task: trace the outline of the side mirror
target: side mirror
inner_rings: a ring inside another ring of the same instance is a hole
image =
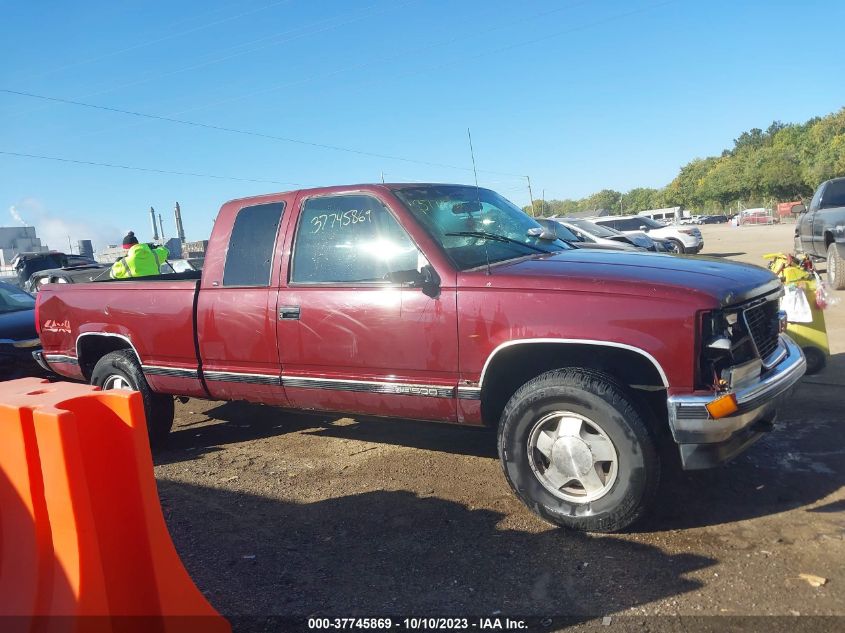
[[[415,270],[401,271],[390,273],[389,278],[391,282],[405,284],[412,288],[418,288],[422,290],[423,294],[432,298],[437,297],[440,293],[441,280],[431,265],[424,265],[421,270]]]
[[[806,212],[806,207],[802,204],[796,204],[791,207],[791,213],[796,215],[801,214]]]
[[[639,230],[647,233],[650,230],[648,226],[644,225],[640,225],[639,228]]]
[[[425,295],[431,298],[435,298],[440,295],[441,280],[438,274],[430,264],[426,264],[418,273],[419,279],[411,282],[409,286],[420,288]]]

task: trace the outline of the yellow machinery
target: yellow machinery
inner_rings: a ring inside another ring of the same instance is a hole
[[[816,374],[824,368],[830,353],[823,310],[817,303],[817,291],[821,284],[821,280],[816,272],[811,260],[805,255],[796,256],[782,253],[764,254],[765,259],[770,260],[769,269],[781,278],[786,286],[794,285],[803,291],[812,314],[812,321],[804,323],[788,321],[787,333],[803,349],[807,362],[807,374]]]

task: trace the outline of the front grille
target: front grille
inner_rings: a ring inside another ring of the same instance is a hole
[[[761,304],[750,307],[743,311],[744,320],[759,356],[764,361],[777,349],[779,337],[778,309],[778,300],[768,300]]]

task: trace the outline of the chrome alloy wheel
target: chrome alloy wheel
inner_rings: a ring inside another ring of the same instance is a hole
[[[530,467],[542,485],[555,496],[572,503],[587,503],[599,499],[611,489],[616,480],[618,472],[618,454],[610,438],[595,422],[579,414],[566,411],[555,411],[544,416],[534,424],[529,434],[527,448]]]
[[[107,377],[103,383],[102,388],[104,390],[121,389],[134,390],[134,388],[124,376],[118,374],[114,374]]]

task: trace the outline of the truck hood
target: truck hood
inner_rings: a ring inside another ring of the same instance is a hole
[[[641,252],[576,249],[499,264],[492,269],[493,275],[521,278],[517,283],[526,282],[530,278],[542,281],[545,288],[578,289],[582,286],[595,289],[598,284],[606,290],[631,294],[658,293],[662,290],[670,292],[696,292],[711,297],[722,306],[732,305],[777,290],[780,286],[780,280],[768,270],[754,265],[726,261],[713,257],[668,255]]]

